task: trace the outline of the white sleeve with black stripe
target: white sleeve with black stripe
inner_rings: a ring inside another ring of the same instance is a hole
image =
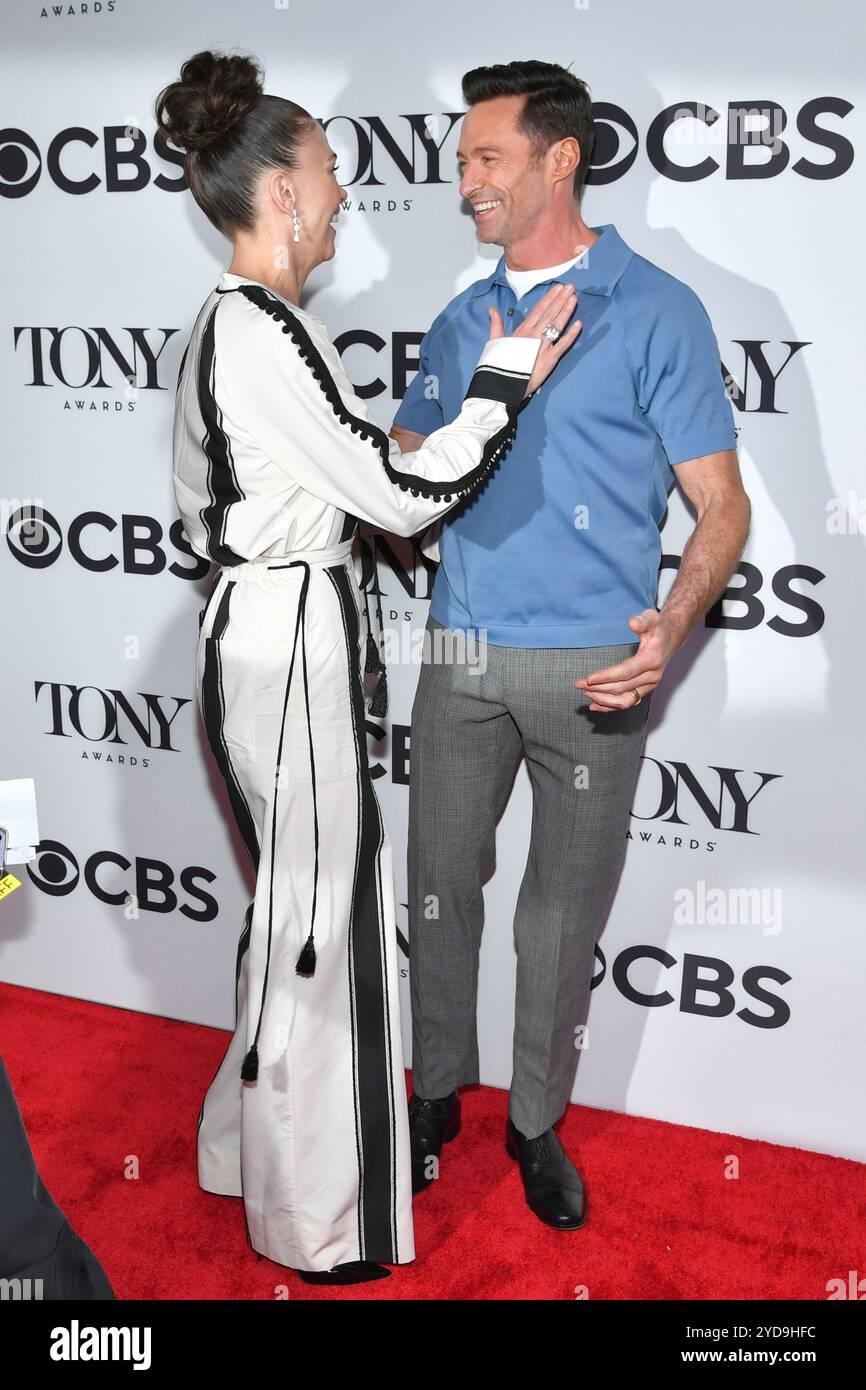
[[[243,285],[220,304],[216,327],[221,386],[233,415],[282,471],[313,496],[397,535],[411,536],[438,518],[489,475],[510,444],[541,339],[511,336],[489,341],[484,347],[457,419],[428,435],[420,449],[402,455],[396,442],[369,418],[365,402],[353,391],[333,344],[310,317],[297,315],[282,299],[258,285]]]

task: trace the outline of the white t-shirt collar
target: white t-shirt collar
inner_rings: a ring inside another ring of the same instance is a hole
[[[568,261],[557,266],[518,271],[505,266],[505,274],[509,284],[519,299],[542,280],[555,279],[574,266],[581,257],[577,256]]]

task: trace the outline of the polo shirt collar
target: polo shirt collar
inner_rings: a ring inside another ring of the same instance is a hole
[[[554,278],[558,282],[573,283],[579,292],[601,294],[609,297],[633,255],[632,251],[619,235],[614,224],[601,224],[590,229],[599,234],[588,250],[571,268]],[[504,252],[492,274],[479,282],[473,287],[471,297],[475,298],[489,293],[495,283],[509,288],[506,272],[506,261]]]

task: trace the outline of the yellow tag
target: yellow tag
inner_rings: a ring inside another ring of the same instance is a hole
[[[21,886],[21,881],[16,878],[11,872],[7,872],[4,877],[0,878],[0,900]]]

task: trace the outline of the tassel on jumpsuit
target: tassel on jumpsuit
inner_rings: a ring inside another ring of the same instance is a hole
[[[366,749],[363,678],[369,630],[352,559],[352,541],[360,520],[405,537],[424,529],[485,480],[509,446],[538,347],[536,339],[504,337],[486,344],[458,418],[429,436],[418,451],[405,454],[370,418],[347,378],[323,323],[258,282],[224,271],[197,316],[179,371],[173,435],[173,484],[185,533],[193,552],[219,565],[200,623],[195,683],[204,728],[257,880],[236,949],[234,1034],[200,1109],[197,1137],[198,1183],[207,1191],[243,1198],[250,1247],[281,1265],[316,1272],[358,1259],[398,1264],[414,1259],[408,1124],[401,1029],[391,845],[371,780]]]

